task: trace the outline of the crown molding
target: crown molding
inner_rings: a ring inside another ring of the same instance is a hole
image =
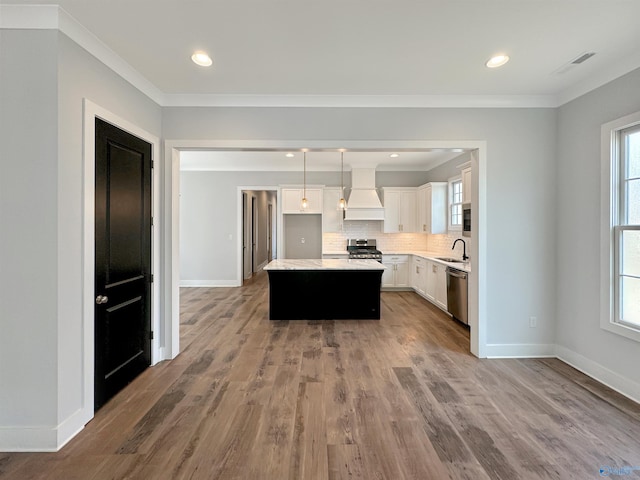
[[[63,33],[80,46],[152,100],[161,106],[164,104],[164,95],[156,86],[124,60],[62,8],[56,5],[0,5],[0,29],[57,30]]]
[[[233,95],[199,94],[164,94],[165,107],[309,107],[396,108],[552,108],[556,106],[556,96],[544,95]]]

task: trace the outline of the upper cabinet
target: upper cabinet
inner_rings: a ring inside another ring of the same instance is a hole
[[[343,231],[343,210],[338,207],[339,201],[341,197],[341,189],[336,187],[330,187],[323,190],[323,214],[322,218],[323,232],[332,232],[334,233]]]
[[[418,226],[417,231],[421,233],[440,234],[447,232],[447,182],[432,182],[421,186],[417,190],[417,210]]]
[[[385,220],[384,221],[384,233],[396,233],[401,232],[405,233],[416,232],[416,201],[417,195],[416,188],[399,188],[388,187],[383,188]]]
[[[282,214],[321,214],[323,207],[323,188],[306,188],[306,193],[303,188],[288,188],[281,188],[282,198]],[[303,210],[301,203],[303,196],[305,193],[308,201],[308,207]]]
[[[461,169],[462,187],[463,198],[462,201],[464,203],[471,203],[472,199],[472,190],[471,192],[472,185],[471,162],[467,162],[459,167]]]

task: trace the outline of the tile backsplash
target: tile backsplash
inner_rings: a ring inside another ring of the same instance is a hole
[[[459,235],[450,234],[434,235],[418,233],[383,233],[383,221],[345,221],[343,231],[338,233],[323,233],[323,252],[335,252],[346,251],[347,240],[351,238],[376,238],[377,246],[383,253],[390,252],[428,251],[444,255],[462,256],[462,246],[460,242],[452,252],[451,247],[456,238],[463,238]],[[467,245],[467,254],[469,251],[469,239],[465,238]]]
[[[470,237],[462,237],[460,232],[457,234],[450,234],[428,235],[428,251],[436,253],[445,256],[451,256],[461,258],[463,253],[463,246],[460,241],[456,246],[452,251],[452,246],[455,240],[459,238],[463,238],[466,243],[466,249],[467,255],[469,255],[470,249]]]

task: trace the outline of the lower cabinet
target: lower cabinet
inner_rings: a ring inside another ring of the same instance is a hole
[[[446,312],[447,308],[447,286],[446,265],[415,255],[383,255],[382,263],[387,267],[382,276],[382,289],[411,289],[431,302]]]
[[[383,271],[381,288],[410,288],[409,263],[409,255],[382,255],[382,264],[387,268]]]
[[[447,289],[446,266],[439,263],[428,260],[426,260],[426,298],[444,310],[447,311]]]
[[[421,257],[413,256],[411,266],[411,285],[414,290],[422,296],[426,296],[426,291],[427,275],[426,264],[427,260]]]

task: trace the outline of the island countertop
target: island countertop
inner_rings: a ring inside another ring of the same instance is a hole
[[[267,271],[288,270],[299,270],[301,271],[316,270],[384,270],[386,267],[377,261],[369,259],[277,259],[272,261],[263,268]]]

